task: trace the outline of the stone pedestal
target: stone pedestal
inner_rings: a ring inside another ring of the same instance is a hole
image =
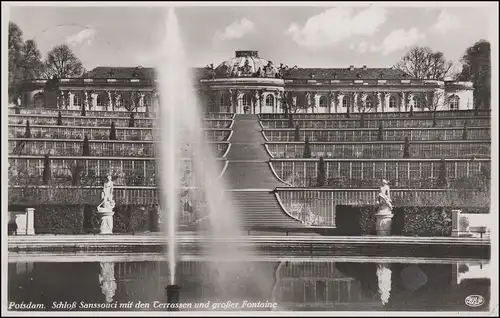
[[[380,208],[379,208],[378,212],[375,214],[376,220],[376,231],[378,236],[387,236],[391,234],[391,228],[393,215],[391,210],[389,206],[384,206]]]
[[[98,208],[98,213],[100,217],[101,221],[100,228],[100,234],[113,234],[113,217],[114,213],[112,208]]]
[[[10,222],[16,224],[16,228],[15,235],[35,235],[34,224],[34,208],[26,208],[24,212],[10,212]]]

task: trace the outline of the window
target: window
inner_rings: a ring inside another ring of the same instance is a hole
[[[80,95],[80,93],[79,95],[78,93],[73,96],[73,106],[81,106],[82,104],[82,99]]]
[[[97,106],[102,107],[106,106],[106,97],[103,95],[98,95],[96,101]]]
[[[33,99],[34,107],[44,107],[45,103],[45,101],[44,94],[40,92],[36,94]]]
[[[225,100],[225,94],[221,94],[220,99],[220,104],[221,106],[225,106],[226,105]]]
[[[397,101],[395,97],[396,96],[390,96],[389,101],[389,108],[396,108],[397,106]]]
[[[373,108],[375,105],[373,96],[367,96],[366,101],[366,108]]]
[[[350,100],[349,96],[344,96],[342,102],[342,106],[346,108],[348,108],[348,107],[350,104]]]
[[[274,96],[272,94],[268,94],[266,97],[265,103],[266,101],[266,106],[273,107],[274,107]]]
[[[422,101],[420,96],[414,96],[413,99],[414,103],[414,107],[417,108],[419,108],[423,106]]]
[[[244,94],[243,97],[242,101],[242,105],[245,107],[246,106],[250,106],[251,104],[251,99],[249,95],[248,94]]]
[[[457,96],[452,96],[451,98],[450,96],[449,106],[450,110],[455,110],[459,108],[459,97]]]
[[[327,107],[327,97],[325,96],[321,96],[319,100],[319,107]]]

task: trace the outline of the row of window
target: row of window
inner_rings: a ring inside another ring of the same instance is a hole
[[[107,97],[103,95],[98,95],[96,99],[96,103],[98,107],[99,106],[103,107],[107,106]],[[73,106],[82,106],[83,99],[81,95],[75,94],[77,95],[73,95],[72,99],[73,103]],[[43,105],[44,103],[44,97],[43,93],[39,93],[34,96],[34,101],[35,105],[39,105],[37,104]],[[152,97],[148,95],[145,95],[143,100],[144,106],[151,106],[152,104]],[[122,104],[122,102],[123,101],[119,100],[115,102],[115,106],[119,108]]]
[[[458,109],[459,101],[459,96],[452,96],[449,100],[449,105],[450,109]],[[265,106],[274,107],[275,103],[275,99],[273,95],[269,94],[265,99]],[[375,107],[376,103],[373,96],[368,96],[366,100],[366,107],[371,108]],[[250,106],[251,104],[251,98],[249,94],[243,95],[242,103],[243,107]],[[398,99],[394,96],[390,96],[389,101],[389,108],[397,108],[398,104]],[[319,107],[328,107],[328,101],[326,96],[321,96],[319,100]],[[346,108],[351,104],[351,100],[349,96],[344,96],[342,99],[342,107]],[[423,105],[421,98],[413,97],[414,107],[417,108],[421,108]],[[227,96],[223,95],[221,97],[220,104],[224,106],[228,106],[226,104]]]

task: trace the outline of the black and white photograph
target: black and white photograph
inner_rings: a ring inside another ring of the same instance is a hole
[[[421,315],[498,316],[498,2],[63,2],[3,2],[2,8],[2,316],[97,315],[184,315],[293,316],[324,315],[400,316]]]

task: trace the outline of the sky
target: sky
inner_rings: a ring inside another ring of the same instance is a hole
[[[300,6],[296,4],[267,6],[194,6],[176,7],[176,12],[187,61],[193,66],[202,67],[212,63],[216,66],[235,55],[234,50],[259,50],[259,56],[276,64],[283,63],[292,67],[347,67],[351,65],[373,67],[391,67],[413,46],[428,46],[434,50],[443,52],[446,58],[457,63],[465,50],[480,39],[493,40],[490,23],[492,8],[483,4],[451,5],[432,7],[433,3],[403,7],[404,3],[400,3],[399,7],[379,5],[335,5],[325,2],[318,6]],[[10,7],[10,21],[15,22],[23,30],[23,40],[34,38],[43,56],[54,46],[65,43],[69,45],[88,71],[97,66],[155,66],[160,51],[165,25],[167,10],[161,7],[141,4],[125,7],[129,3],[123,3],[119,6],[14,6]]]

